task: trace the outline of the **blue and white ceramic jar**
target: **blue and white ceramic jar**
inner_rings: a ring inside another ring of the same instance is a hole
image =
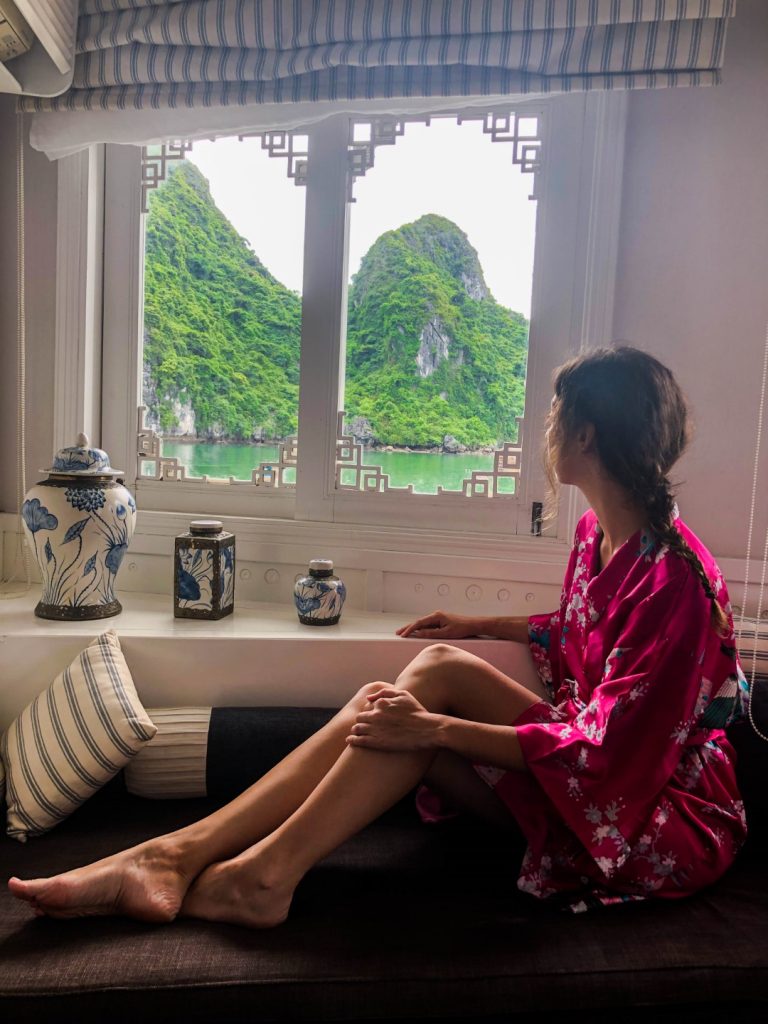
[[[34,612],[39,618],[77,620],[106,618],[120,613],[122,607],[115,594],[116,576],[135,529],[137,505],[121,479],[122,471],[112,469],[107,452],[91,447],[86,434],[80,434],[76,445],[61,449],[55,456],[52,467],[40,471],[48,473],[48,478],[35,484],[27,493],[21,511],[27,542],[34,552],[42,576],[43,592]]]
[[[223,524],[217,520],[199,520],[191,522],[189,531],[175,538],[174,579],[174,617],[216,620],[232,613],[234,608],[235,566],[235,535],[223,529]]]
[[[342,580],[333,574],[333,562],[329,559],[312,559],[309,564],[308,575],[297,580],[294,586],[294,599],[300,622],[304,624],[322,626],[333,625],[339,622],[346,595],[346,587]]]

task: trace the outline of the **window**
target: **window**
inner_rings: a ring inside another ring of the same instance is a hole
[[[609,341],[623,134],[623,98],[613,93],[564,97],[421,117],[335,115],[300,132],[268,134],[150,150],[143,166],[136,149],[106,147],[104,380],[130,381],[126,395],[104,393],[104,444],[136,468],[135,485],[141,508],[368,525],[529,537],[533,504],[544,496],[539,447],[553,368],[583,345]],[[523,265],[515,298],[505,296],[504,243],[489,257],[451,208],[419,209],[412,196],[438,190],[437,179],[449,179],[466,200],[492,197],[497,235],[504,235],[513,186],[526,185],[528,228],[513,240]],[[272,165],[271,192],[260,186],[249,215],[289,205],[266,230],[286,236],[270,252],[289,251],[294,264],[275,270],[233,216],[220,220],[227,184],[205,184],[208,154],[235,151],[228,172],[255,175],[256,162]],[[200,238],[226,233],[237,264],[216,267],[213,252],[190,254],[193,232],[178,227],[194,210],[172,211],[183,192],[212,223],[199,224]],[[192,412],[210,438],[222,433],[241,450],[216,445],[223,470],[195,461],[205,454],[170,438],[190,426]],[[238,344],[266,316],[272,317],[272,361],[244,370]],[[211,333],[212,304],[224,315],[216,357],[196,346],[195,337]],[[491,162],[508,161],[509,194],[492,184]],[[144,226],[139,207],[142,174],[150,212],[145,239],[151,262],[144,265]],[[213,376],[228,375],[233,386],[224,407],[215,393]],[[270,284],[272,308],[249,295],[257,278]],[[566,508],[556,530],[559,539],[569,540],[575,509]],[[186,246],[183,282],[168,253],[175,246]],[[169,329],[188,340],[179,346],[162,346]],[[387,193],[397,198],[391,210],[382,212]],[[417,467],[429,464],[431,481]]]

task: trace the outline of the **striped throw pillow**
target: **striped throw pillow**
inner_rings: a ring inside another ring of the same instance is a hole
[[[741,622],[736,622],[737,632],[736,637],[739,656],[742,668],[746,676],[747,680],[751,680],[754,672],[755,680],[768,682],[768,620],[751,618],[746,618]]]
[[[12,723],[3,737],[0,750],[7,775],[7,834],[21,842],[47,832],[71,813],[121,769],[157,732],[139,699],[116,634],[110,631],[98,637]]]
[[[157,729],[156,735],[125,768],[125,781],[127,790],[134,795],[154,799],[201,797],[207,795],[206,776],[209,731],[212,707],[148,708],[148,713]]]

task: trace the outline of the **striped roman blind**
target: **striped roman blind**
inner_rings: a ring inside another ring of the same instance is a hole
[[[414,97],[481,96],[713,84],[719,80],[728,20],[734,12],[735,0],[81,0],[75,76],[72,88],[55,99],[24,98],[25,110],[99,110],[197,107]]]

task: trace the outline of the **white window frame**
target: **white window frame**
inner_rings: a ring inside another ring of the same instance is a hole
[[[255,487],[186,483],[178,485],[136,478],[136,396],[140,394],[139,334],[141,327],[143,244],[139,187],[141,152],[137,147],[101,146],[59,161],[55,424],[57,444],[69,443],[84,426],[136,488],[139,507],[154,509],[141,515],[138,528],[170,533],[200,512],[237,517],[241,533],[256,535],[268,519],[288,544],[291,537],[342,538],[356,527],[364,547],[382,541],[389,548],[430,550],[447,555],[476,555],[480,565],[496,543],[542,565],[562,560],[584,505],[574,488],[565,488],[556,533],[532,539],[526,519],[517,524],[510,508],[529,518],[531,501],[543,495],[537,431],[543,423],[550,397],[549,367],[585,348],[611,343],[626,120],[626,92],[605,92],[554,97],[530,102],[532,113],[546,106],[534,281],[526,397],[524,461],[520,502],[463,498],[446,508],[428,496],[361,495],[333,490],[337,397],[343,384],[347,269],[345,259],[348,224],[346,193],[338,187],[346,172],[347,117],[338,115],[309,130],[311,160],[344,161],[334,175],[309,175],[305,239],[305,301],[312,304],[313,316],[303,318],[299,422],[313,426],[302,433],[296,492],[261,494]],[[311,238],[324,239],[321,259],[311,251]],[[508,104],[524,114],[526,104]]]

